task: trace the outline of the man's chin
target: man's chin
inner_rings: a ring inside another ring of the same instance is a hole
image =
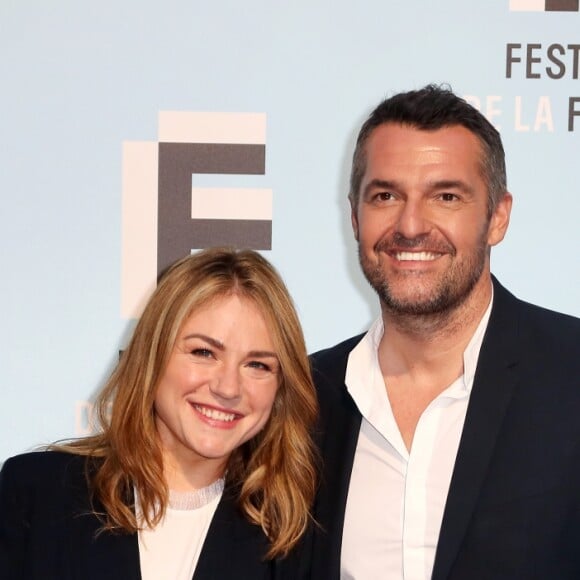
[[[404,291],[400,288],[375,287],[383,307],[387,311],[395,315],[414,317],[444,316],[453,312],[463,305],[472,293],[475,283],[459,289],[444,285],[422,286],[417,285],[413,288],[408,288]]]
[[[390,284],[388,288],[383,286],[382,291],[378,293],[386,303],[394,308],[406,311],[428,309],[430,304],[440,302],[442,297],[440,289],[434,284],[425,284],[423,280],[415,279],[408,279],[400,284]]]
[[[451,308],[455,300],[451,297],[452,292],[437,280],[409,276],[390,281],[388,285],[383,280],[373,286],[377,292],[381,301],[388,311],[398,315],[423,316],[442,313]]]
[[[381,301],[385,309],[393,314],[401,316],[424,316],[437,315],[449,309],[450,305],[445,301],[431,298],[427,299],[396,299],[390,296],[381,296]]]

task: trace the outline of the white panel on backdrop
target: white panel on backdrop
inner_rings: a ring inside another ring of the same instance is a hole
[[[510,10],[515,11],[543,11],[545,8],[545,0],[510,0]]]
[[[231,188],[210,188],[192,187],[192,206],[191,217],[201,219],[239,219],[272,220],[272,189]]]
[[[163,111],[159,113],[159,142],[188,143],[226,143],[249,144],[266,144],[266,115],[262,113],[201,112]]]
[[[266,145],[266,114],[260,113],[161,111],[158,116],[159,132],[159,142],[125,142],[123,148],[123,260],[121,313],[124,318],[138,318],[155,286],[158,274],[158,243],[159,235],[158,212],[160,168],[159,163],[159,144],[181,144]],[[191,185],[191,216],[193,220],[256,220],[272,222],[272,190],[264,188],[200,187]]]
[[[158,145],[154,142],[124,142],[123,147],[122,227],[123,232],[121,302],[121,316],[126,319],[137,318],[143,310],[147,298],[155,288],[157,269],[156,259],[157,249],[157,199]]]

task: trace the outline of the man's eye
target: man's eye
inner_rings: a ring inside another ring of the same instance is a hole
[[[392,199],[393,199],[393,197],[392,193],[388,192],[381,192],[376,194],[376,199],[380,200],[381,201],[388,201]]]
[[[442,193],[440,196],[440,198],[444,201],[454,201],[458,199],[457,195],[456,195],[452,193]]]

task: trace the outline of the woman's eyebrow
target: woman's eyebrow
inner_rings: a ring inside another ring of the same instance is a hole
[[[182,340],[187,340],[193,338],[198,338],[208,343],[221,351],[225,350],[225,346],[222,342],[207,335],[199,333],[192,333],[185,336]]]

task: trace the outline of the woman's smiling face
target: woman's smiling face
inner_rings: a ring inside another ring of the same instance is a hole
[[[167,365],[158,385],[155,400],[156,425],[160,438],[165,468],[186,472],[203,465],[204,472],[212,463],[218,477],[224,472],[228,458],[235,449],[256,435],[265,425],[270,415],[280,381],[279,361],[264,318],[251,300],[233,293],[219,298],[193,313],[181,327]]]

